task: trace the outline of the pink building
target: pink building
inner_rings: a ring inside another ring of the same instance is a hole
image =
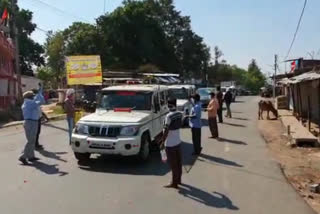
[[[10,106],[15,104],[19,86],[18,84],[18,80],[14,67],[14,50],[15,52],[14,46],[13,46],[11,41],[1,32],[0,33],[0,110],[7,110]]]

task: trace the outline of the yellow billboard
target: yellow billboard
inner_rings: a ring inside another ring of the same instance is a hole
[[[95,83],[102,83],[102,72],[100,56],[96,55],[84,55],[82,56],[70,56],[66,57],[66,64],[67,80],[67,84],[70,85],[90,84]]]

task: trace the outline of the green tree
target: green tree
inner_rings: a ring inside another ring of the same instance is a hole
[[[16,8],[17,13],[16,18],[16,24],[18,32],[18,38],[20,53],[19,57],[20,59],[20,63],[21,73],[27,75],[33,75],[33,70],[35,66],[40,66],[45,64],[44,57],[43,58],[44,51],[43,47],[38,43],[31,39],[31,35],[36,28],[36,24],[32,22],[33,13],[31,11],[18,8]],[[6,7],[10,15],[12,11],[11,3],[7,0],[1,0],[0,7],[1,15]],[[9,21],[12,25],[12,19],[9,19]],[[11,37],[13,32],[11,28]]]
[[[102,16],[97,19],[97,26],[101,35],[103,35],[103,41],[101,53],[103,65],[120,68],[131,69],[135,69],[144,64],[153,64],[157,66],[162,70],[169,70],[173,55],[173,51],[166,39],[165,33],[157,21],[150,14],[144,2],[136,1],[125,1],[123,6],[118,8],[110,14]]]
[[[145,3],[149,9],[152,16],[156,18],[160,24],[163,30],[170,45],[174,50],[174,62],[173,66],[176,70],[173,72],[179,73],[183,76],[187,78],[194,77],[205,77],[209,65],[210,57],[210,50],[203,41],[203,39],[192,31],[191,26],[191,20],[189,16],[185,16],[181,15],[181,12],[176,9],[174,5],[173,0],[144,0]]]
[[[63,33],[64,32],[59,31],[55,33],[50,32],[48,35],[47,41],[46,41],[45,45],[47,60],[47,64],[50,68],[52,71],[54,78],[53,82],[61,87],[63,87],[63,80],[65,76],[65,52],[66,54],[65,39]]]
[[[215,46],[214,49],[214,53],[215,65],[218,65],[219,63],[219,59],[223,56],[223,52],[220,50],[218,46]]]
[[[266,78],[265,77],[258,66],[255,59],[252,59],[251,63],[249,64],[248,69],[245,86],[248,89],[255,93],[258,93],[259,89],[265,85]]]
[[[99,44],[101,40],[101,37],[98,32],[97,28],[93,25],[85,23],[80,22],[76,22],[62,32],[65,40],[66,51],[65,49],[66,55],[94,55],[98,53],[99,51]]]
[[[85,24],[79,22],[75,23],[63,31],[49,36],[46,46],[46,53],[48,57],[48,63],[53,72],[61,73],[58,68],[64,64],[60,61],[67,55],[96,54],[101,55],[102,65],[104,67],[114,69],[137,69],[141,66],[150,64],[155,66],[161,70],[167,72],[178,73],[188,77],[204,77],[208,68],[210,59],[210,51],[204,42],[203,39],[191,30],[190,19],[188,16],[182,16],[180,12],[176,10],[172,0],[148,0],[138,1],[128,0],[123,2],[123,5],[115,9],[112,13],[101,16],[97,19],[96,25]]]
[[[43,81],[45,87],[48,88],[57,88],[58,86],[55,78],[55,74],[50,67],[46,66],[42,67],[38,67],[37,70],[37,76],[39,79]]]

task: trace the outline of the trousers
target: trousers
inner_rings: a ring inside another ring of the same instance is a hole
[[[226,116],[232,118],[231,108],[230,107],[231,103],[226,103],[227,113],[226,115],[228,115]]]
[[[219,137],[218,127],[217,122],[217,118],[215,117],[211,117],[213,118],[208,118],[209,127],[212,137],[215,138]]]
[[[74,118],[72,117],[67,117],[68,129],[69,139],[70,144],[71,142],[72,134],[74,123]]]
[[[220,123],[223,123],[223,105],[221,105],[217,111],[218,118]]]
[[[181,183],[182,171],[182,163],[181,150],[181,146],[179,145],[172,147],[166,147],[167,158],[172,172],[172,179],[171,184],[175,184],[174,185]]]
[[[39,138],[41,131],[41,117],[38,121],[38,127],[36,137],[35,145],[38,146],[39,146]]]
[[[192,139],[194,148],[194,152],[197,154],[200,154],[201,152],[202,147],[201,146],[201,128],[191,128],[192,134]]]
[[[22,153],[22,157],[26,159],[29,159],[34,157],[35,156],[34,154],[36,139],[36,137],[38,129],[38,121],[29,120],[25,120],[24,123],[24,127],[25,133],[27,140],[27,142],[24,149]]]

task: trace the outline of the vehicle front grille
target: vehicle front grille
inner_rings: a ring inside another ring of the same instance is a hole
[[[89,129],[89,133],[91,136],[98,137],[116,137],[120,135],[121,127],[106,127],[90,126]]]

